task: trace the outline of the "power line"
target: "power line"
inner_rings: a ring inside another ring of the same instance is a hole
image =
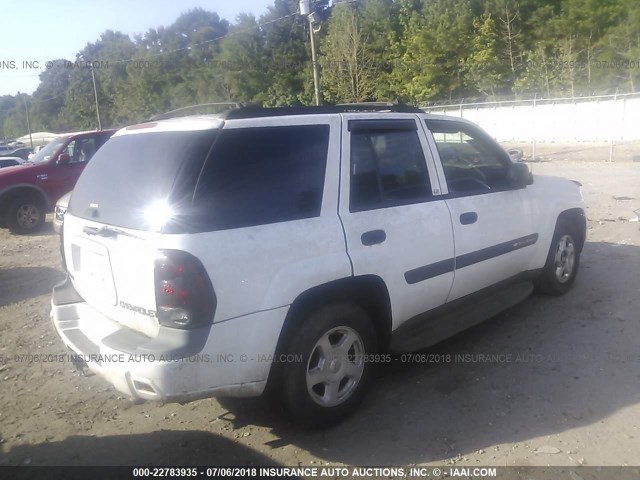
[[[54,97],[49,98],[45,99],[37,100],[30,100],[30,103],[33,104],[37,104],[47,102],[61,97],[66,95],[66,92],[64,92]]]
[[[149,54],[139,58],[110,60],[108,59],[101,59],[101,61],[107,62],[108,65],[115,64],[119,64],[135,62],[141,60],[148,59],[192,49],[227,38],[257,29],[261,29],[265,27],[285,19],[298,15],[298,11],[263,23],[258,23],[255,25],[244,29],[238,30],[198,43],[162,52],[157,52]],[[42,72],[35,74],[11,75],[0,75],[0,78],[28,78],[40,76]],[[52,99],[39,101],[41,102],[50,100]],[[93,61],[87,61],[90,63]],[[53,97],[53,99],[59,97]]]
[[[156,52],[142,57],[143,59],[156,57],[191,49],[236,35],[254,30],[257,28],[261,29],[264,27],[299,14],[295,11],[294,13],[286,15],[270,21],[240,30],[234,31],[218,37],[184,47],[179,48],[163,52]],[[106,60],[107,62],[116,64],[133,62],[141,59],[130,59],[126,60]]]

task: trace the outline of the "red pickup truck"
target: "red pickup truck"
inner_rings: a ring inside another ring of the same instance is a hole
[[[16,234],[28,234],[36,231],[43,226],[46,213],[52,209],[59,198],[74,188],[75,184],[87,163],[93,155],[111,136],[116,130],[104,130],[78,133],[62,136],[52,141],[25,164],[17,166],[0,169],[0,225],[7,227]]]

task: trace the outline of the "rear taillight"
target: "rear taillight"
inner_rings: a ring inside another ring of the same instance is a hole
[[[159,252],[155,265],[156,314],[160,324],[171,328],[190,329],[212,324],[216,304],[216,298],[209,278],[201,262],[192,255],[183,251],[173,250],[165,250]]]

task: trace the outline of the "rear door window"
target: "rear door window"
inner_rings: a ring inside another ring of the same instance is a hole
[[[350,121],[351,139],[350,144],[351,170],[350,193],[350,210],[354,212],[423,202],[429,200],[432,196],[431,186],[425,158],[414,121],[392,120],[369,125],[367,121]]]
[[[220,230],[283,222],[320,216],[325,175],[330,127],[326,125],[297,125],[230,129],[222,130],[214,146],[198,184],[194,204],[201,230]]]

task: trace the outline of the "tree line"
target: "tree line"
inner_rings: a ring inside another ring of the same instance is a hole
[[[391,101],[419,104],[505,99],[636,92],[640,83],[640,3],[636,0],[354,0],[344,1],[314,0],[312,6],[320,21],[314,28],[318,46],[322,96],[327,103]],[[200,103],[230,101],[262,103],[267,106],[313,104],[314,96],[308,21],[297,14],[298,0],[275,0],[263,15],[240,14],[233,23],[208,10],[196,9],[184,13],[172,24],[131,37],[118,31],[107,30],[77,53],[75,59],[56,59],[48,62],[35,92],[26,98],[33,131],[45,130],[57,132],[97,128],[93,73],[103,127],[126,125],[181,106]],[[26,134],[26,115],[23,97],[0,95],[0,137],[12,137]]]

